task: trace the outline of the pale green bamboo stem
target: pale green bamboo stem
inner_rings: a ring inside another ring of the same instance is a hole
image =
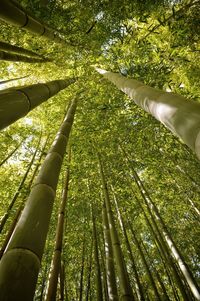
[[[65,41],[55,34],[53,30],[45,25],[44,25],[26,13],[20,6],[16,5],[17,4],[12,1],[8,0],[1,0],[0,19],[5,22],[26,30],[30,32],[46,38],[56,42],[65,42]]]
[[[110,198],[109,196],[107,184],[104,173],[102,162],[99,153],[98,155],[99,167],[102,184],[105,201],[106,211],[108,222],[111,240],[113,249],[114,257],[116,262],[116,266],[118,273],[119,281],[119,285],[121,293],[120,296],[120,300],[127,301],[132,301],[135,299],[134,298],[127,270],[122,251],[117,231],[111,206]]]
[[[45,83],[8,89],[0,91],[0,130],[6,127],[25,115],[30,111],[57,93],[71,84],[76,80],[73,79],[68,79],[64,80],[56,80]]]
[[[2,51],[9,52],[22,55],[29,56],[31,57],[45,59],[42,56],[36,53],[31,51],[15,45],[12,45],[8,43],[0,41],[0,50]]]
[[[56,229],[55,246],[54,252],[52,257],[52,261],[50,275],[49,281],[45,298],[45,301],[52,301],[56,300],[57,285],[58,281],[58,276],[60,271],[61,263],[61,258],[63,242],[63,238],[65,219],[65,212],[68,195],[69,185],[69,179],[70,175],[69,164],[66,171],[65,181],[62,196],[57,223]],[[70,149],[69,152],[69,156],[68,160],[70,165],[71,154],[70,156]]]
[[[50,60],[41,58],[37,57],[39,58],[28,57],[24,55],[15,54],[3,51],[0,51],[0,60],[7,61],[17,62],[34,63],[41,63],[50,62]]]
[[[119,74],[96,68],[96,70],[113,83],[122,91],[128,95],[136,104],[147,112],[154,116],[156,119],[162,123],[171,131],[177,136],[182,139],[184,143],[188,145],[196,154],[200,160],[200,103],[188,100],[182,96],[173,93],[169,93],[150,87],[139,81],[122,76]]]
[[[119,300],[117,291],[116,278],[114,264],[113,250],[111,240],[109,228],[108,218],[107,215],[105,203],[104,202],[102,213],[103,224],[103,228],[105,244],[105,258],[106,272],[106,276],[108,292],[108,296],[109,300],[116,301],[118,301]]]
[[[72,125],[77,104],[77,98],[75,98],[72,103],[51,147],[42,166],[29,196],[25,207],[18,222],[7,249],[0,262],[0,300],[9,301],[14,301],[18,300],[25,301],[32,301],[36,284],[48,229],[59,175],[69,136]]]

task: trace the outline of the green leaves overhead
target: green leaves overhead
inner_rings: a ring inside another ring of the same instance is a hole
[[[29,64],[21,62],[0,61],[0,81],[23,77],[15,81],[5,82],[0,85],[1,90],[18,86],[23,86],[67,78],[76,77],[76,82],[0,133],[0,162],[10,156],[0,168],[0,189],[1,195],[0,216],[4,216],[11,198],[16,190],[36,147],[36,142],[42,131],[41,150],[47,136],[50,135],[45,152],[46,153],[71,101],[77,97],[79,102],[70,141],[72,153],[68,200],[66,206],[66,225],[63,240],[63,251],[62,258],[65,267],[67,294],[66,300],[79,300],[82,282],[84,301],[91,293],[91,300],[96,300],[95,272],[94,265],[92,234],[91,204],[94,204],[101,271],[101,279],[105,282],[103,271],[105,257],[101,215],[102,205],[101,185],[96,150],[100,151],[104,165],[115,223],[119,235],[131,284],[134,288],[135,278],[133,274],[124,236],[117,222],[117,215],[113,200],[113,193],[117,196],[118,205],[122,216],[125,221],[127,232],[140,280],[145,292],[145,298],[154,300],[154,292],[141,258],[141,252],[135,244],[127,221],[131,224],[138,240],[142,241],[141,245],[162,301],[164,297],[161,282],[165,287],[170,300],[183,297],[176,285],[170,268],[165,266],[158,244],[148,224],[148,219],[152,222],[133,177],[133,167],[138,173],[161,215],[166,225],[197,281],[199,281],[199,192],[199,163],[187,147],[164,128],[161,124],[135,105],[129,98],[100,76],[92,66],[96,66],[120,73],[129,78],[134,78],[154,87],[169,92],[175,92],[199,102],[199,23],[199,10],[198,1],[124,1],[58,0],[54,1],[21,0],[20,3],[28,13],[55,30],[58,36],[66,41],[62,45],[1,22],[0,31],[0,41],[24,48],[53,61],[42,64]],[[55,204],[41,272],[34,300],[39,300],[44,293],[55,239],[55,227],[63,183],[63,179],[67,164],[65,159],[60,176]],[[2,234],[1,244],[24,196],[27,195],[28,183],[39,160],[38,156],[30,174]],[[160,283],[155,274],[155,269],[162,279]],[[122,147],[130,160],[125,159]],[[84,269],[81,275],[84,256]]]

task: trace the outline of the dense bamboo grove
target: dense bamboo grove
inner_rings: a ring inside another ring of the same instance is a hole
[[[200,220],[200,173],[199,169],[200,145],[199,60],[200,12],[199,0],[165,1],[91,1],[7,0],[0,0],[0,140],[0,189],[1,193],[0,216],[0,301],[43,301],[112,301],[155,301],[191,301],[200,300],[200,234],[199,230]]]

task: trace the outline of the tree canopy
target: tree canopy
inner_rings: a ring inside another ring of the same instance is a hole
[[[158,121],[139,107],[126,95],[96,71],[95,67],[105,69],[142,82],[147,85],[166,92],[179,94],[191,101],[199,103],[200,4],[198,0],[147,0],[143,1],[95,0],[21,0],[7,1],[44,26],[46,34],[40,36],[26,29],[28,23],[20,28],[3,19],[0,5],[0,95],[4,93],[18,93],[32,98],[39,105],[28,113],[0,132],[0,190],[1,194],[0,213],[0,247],[3,247],[13,222],[19,218],[31,188],[38,186],[36,178],[50,152],[57,152],[64,140],[64,123],[74,102],[78,102],[66,152],[62,150],[64,155],[40,270],[33,300],[163,300],[199,300],[191,290],[187,277],[182,274],[179,262],[170,247],[169,237],[180,252],[198,287],[200,283],[200,234],[199,230],[200,212],[199,198],[200,194],[200,176],[199,161],[193,152]],[[48,299],[48,282],[54,250],[58,216],[65,218],[60,259],[57,295]],[[41,95],[41,89],[51,92],[41,104],[35,99]],[[106,247],[111,239],[113,262],[109,262]],[[127,275],[127,281],[131,287],[127,298],[123,275]],[[114,263],[113,279],[107,279],[108,269]],[[66,208],[59,209],[63,199],[63,189],[66,195]],[[57,171],[56,167],[45,174],[53,178]],[[113,299],[108,292],[114,281]],[[32,85],[40,87],[34,95]],[[110,223],[115,230],[108,235]],[[70,85],[59,86],[64,79]],[[126,267],[121,275],[120,264]],[[7,111],[12,110],[6,102]],[[17,112],[19,104],[12,109]],[[5,248],[0,254],[6,254]],[[5,300],[15,300],[9,297]],[[105,191],[109,194],[108,200]]]

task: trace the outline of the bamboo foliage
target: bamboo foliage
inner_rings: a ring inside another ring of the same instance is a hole
[[[56,80],[45,83],[26,86],[15,88],[4,90],[0,92],[0,130],[6,127],[25,115],[30,111],[63,89],[64,89],[75,81],[74,79],[68,79],[64,80]]]
[[[0,298],[7,301],[16,300],[26,300],[28,301],[33,299],[34,292],[43,252],[48,229],[59,175],[64,154],[65,154],[66,148],[76,109],[78,99],[74,98],[71,105],[54,141],[42,166],[30,194],[25,207],[22,213],[8,247],[1,260],[0,265]]]

